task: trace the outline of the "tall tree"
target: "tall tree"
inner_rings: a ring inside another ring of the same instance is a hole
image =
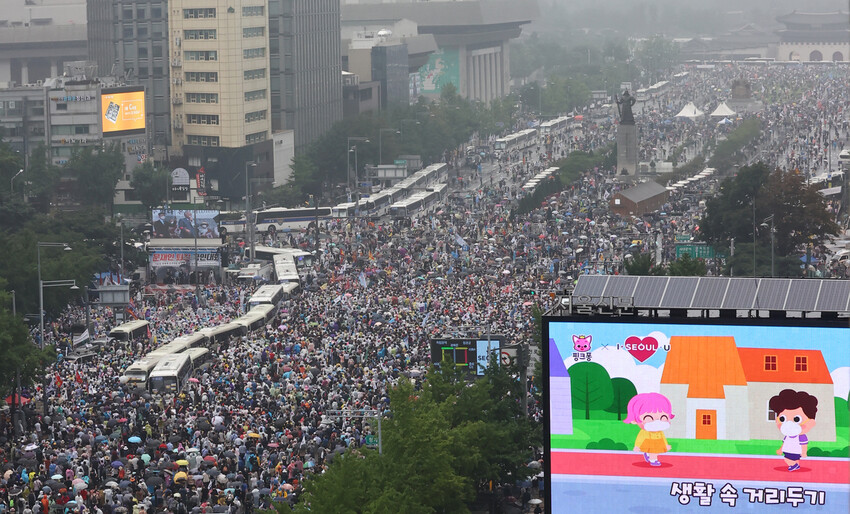
[[[0,278],[0,355],[4,355],[0,362],[0,398],[5,398],[16,386],[19,378],[21,386],[29,386],[42,368],[55,354],[49,350],[41,351],[32,341],[27,328],[19,311],[18,316],[13,316],[11,309],[11,296],[7,291],[8,284],[5,279]]]
[[[568,371],[570,378],[573,408],[583,408],[585,412],[585,419],[590,419],[590,411],[605,409],[610,406],[614,398],[611,379],[606,369],[600,364],[593,362],[580,362],[569,367]]]
[[[131,177],[130,185],[134,190],[139,201],[149,210],[155,206],[164,204],[167,199],[168,191],[171,181],[171,176],[167,169],[155,167],[152,162],[148,161],[134,168]]]
[[[114,199],[115,187],[124,172],[124,160],[116,143],[100,151],[96,151],[93,147],[88,146],[75,149],[71,157],[63,170],[67,175],[76,180],[74,191],[76,200],[83,205],[106,206],[111,206]]]
[[[816,188],[806,185],[802,177],[794,173],[777,170],[772,172],[764,163],[754,165],[741,168],[736,176],[723,182],[719,196],[712,199],[707,203],[706,215],[700,224],[702,238],[715,245],[726,247],[731,238],[735,238],[736,244],[757,242],[757,246],[770,248],[770,217],[773,216],[775,255],[779,257],[789,257],[799,252],[804,252],[806,244],[820,245],[840,231],[827,211],[825,199],[817,193]]]
[[[686,253],[668,265],[668,274],[671,276],[705,276],[707,272],[706,264],[703,260],[691,258],[690,254]]]
[[[635,386],[629,379],[621,377],[616,377],[611,379],[613,394],[613,400],[611,405],[605,409],[608,412],[617,413],[617,420],[622,420],[622,417],[627,411],[629,401],[637,394]]]

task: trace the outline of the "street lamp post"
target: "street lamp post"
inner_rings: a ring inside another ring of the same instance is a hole
[[[15,178],[16,178],[24,172],[24,169],[19,169],[19,170],[10,180],[10,187],[11,193],[14,193],[14,189],[13,182]]]
[[[257,163],[253,161],[247,161],[245,171],[246,188],[245,227],[246,235],[248,238],[251,255],[250,258],[252,263],[254,259],[254,242],[253,231],[254,225],[251,219],[251,206],[250,193],[251,195],[250,183],[249,168],[256,168]]]
[[[775,250],[774,252],[775,244],[775,229],[774,214],[765,219],[761,226],[767,228],[768,226],[767,222],[770,222],[769,229],[770,227],[771,247],[771,278],[775,277]]]
[[[353,191],[351,185],[351,174],[349,153],[352,151],[351,141],[361,141],[367,143],[369,142],[369,138],[357,136],[352,136],[347,138],[347,142],[346,149],[347,183],[349,195]],[[355,161],[355,175],[357,171],[357,164]]]
[[[39,286],[39,324],[40,346],[41,351],[45,348],[44,317],[43,292],[45,287],[69,287],[72,289],[78,289],[75,280],[59,280],[43,281],[41,276],[40,257],[40,251],[41,247],[52,248],[62,247],[64,251],[70,251],[71,249],[67,243],[47,242],[37,242],[37,275]],[[45,374],[43,386],[43,409],[45,418],[48,412],[47,399],[47,379]]]
[[[401,134],[401,131],[396,130],[391,128],[380,128],[379,131],[379,165],[383,164],[382,153],[382,137],[384,132],[391,132],[397,134]]]

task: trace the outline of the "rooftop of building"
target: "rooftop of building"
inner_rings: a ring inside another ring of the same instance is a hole
[[[802,12],[795,10],[790,13],[777,17],[777,21],[784,24],[801,24],[810,25],[814,27],[819,27],[825,25],[837,24],[847,26],[850,13],[844,11],[822,12]]]
[[[528,23],[540,16],[536,0],[469,0],[450,2],[411,2],[346,4],[341,6],[341,17],[344,22],[359,20],[370,21],[394,21],[407,18],[423,26],[447,26],[494,25],[516,25]]]

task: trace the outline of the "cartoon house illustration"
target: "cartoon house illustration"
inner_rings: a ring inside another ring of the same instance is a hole
[[[573,435],[571,378],[570,377],[554,339],[550,337],[549,345],[550,388],[549,395],[549,403],[551,427],[551,435]]]
[[[818,398],[818,408],[815,427],[806,435],[813,441],[836,441],[836,434],[834,384],[821,352],[816,350],[737,348],[748,384],[750,411],[750,439],[775,439],[777,435],[774,412],[768,410],[769,399],[784,389],[802,390]]]
[[[769,399],[784,389],[803,390],[818,398],[817,426],[809,433],[810,440],[836,441],[833,384],[821,352],[816,350],[738,348],[733,337],[701,336],[672,336],[661,379],[660,392],[670,399],[676,417],[666,436],[674,438],[747,440],[754,439],[776,439],[778,435],[772,413],[767,412]]]
[[[746,380],[733,337],[683,336],[672,336],[670,340],[670,347],[661,377],[660,392],[671,401],[675,418],[666,433],[669,438],[711,439],[749,439],[749,411]]]

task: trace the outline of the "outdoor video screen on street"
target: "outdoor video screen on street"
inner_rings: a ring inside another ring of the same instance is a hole
[[[146,118],[145,99],[144,88],[136,87],[121,87],[119,88],[103,89],[101,95],[101,114],[102,132],[105,137],[122,136],[140,134],[144,134],[146,130],[145,122]]]
[[[175,209],[171,210],[155,209],[152,211],[153,217],[153,238],[161,239],[166,238],[206,238],[210,239],[220,237],[218,226],[215,220],[220,211],[215,210],[187,210]]]
[[[850,349],[847,325],[817,320],[798,320],[800,325],[770,324],[770,320],[675,320],[607,318],[596,320],[573,318],[543,318],[546,472],[549,512],[596,511],[605,505],[617,505],[620,512],[630,512],[630,508],[656,506],[659,512],[713,508],[760,509],[770,504],[770,512],[806,508],[826,512],[850,512],[850,451],[848,447],[848,392],[850,388]]]

